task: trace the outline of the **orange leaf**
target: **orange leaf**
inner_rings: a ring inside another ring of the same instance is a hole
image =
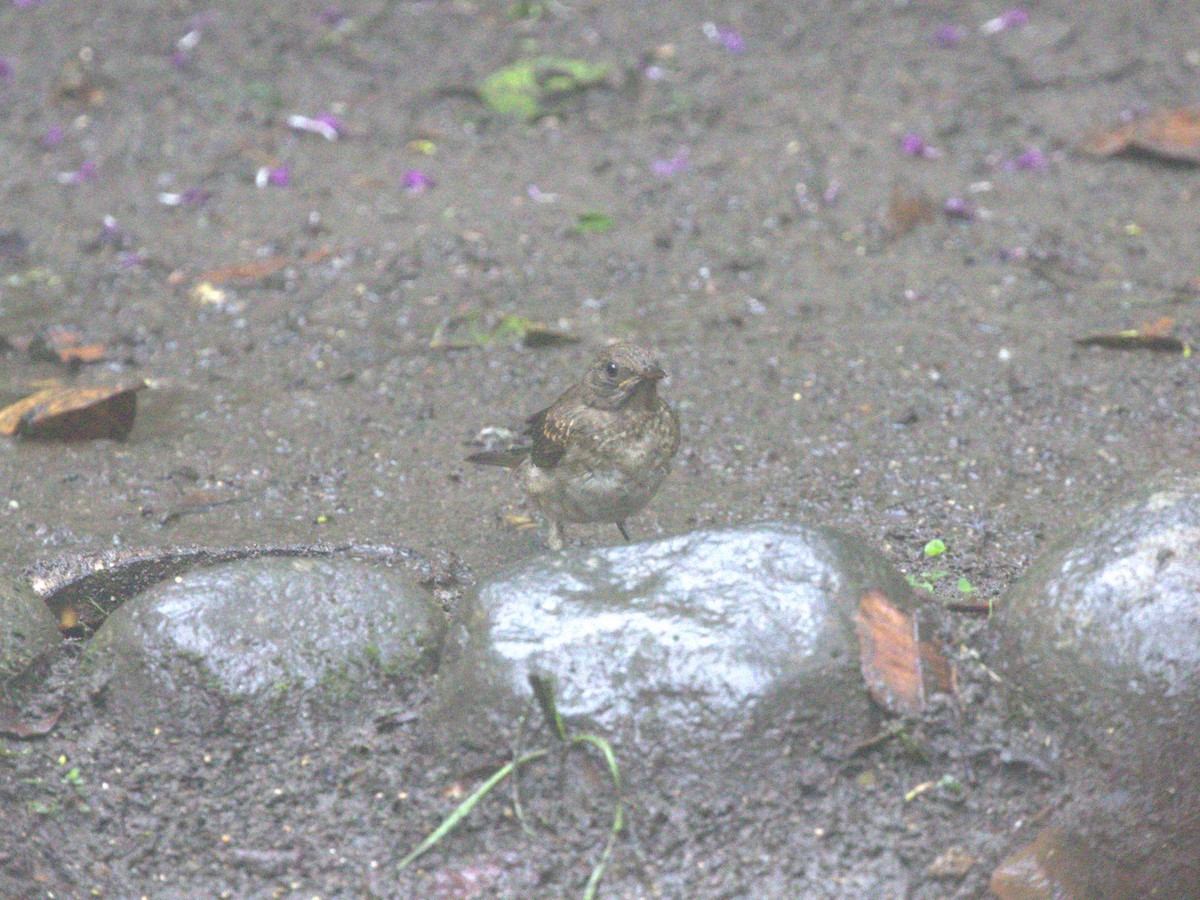
[[[1160,110],[1136,122],[1093,133],[1085,138],[1080,148],[1083,152],[1100,156],[1108,156],[1127,151],[1138,151],[1171,160],[1200,164],[1200,106],[1171,110]]]
[[[146,386],[141,381],[131,385],[95,388],[47,388],[0,410],[0,435],[19,435],[32,438],[69,441],[107,438],[124,439],[133,427],[136,409],[136,392]]]
[[[202,275],[201,279],[216,284],[222,283],[232,280],[249,280],[264,279],[283,269],[287,264],[287,260],[277,256],[265,259],[239,264],[213,270]]]
[[[900,609],[881,592],[872,591],[862,597],[855,615],[855,622],[860,651],[860,667],[868,690],[874,700],[893,713],[914,716],[924,711],[928,694],[937,691],[953,693],[955,676],[951,663],[931,641],[921,641],[918,625],[911,615]]]

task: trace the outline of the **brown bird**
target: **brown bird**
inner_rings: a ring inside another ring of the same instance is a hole
[[[564,547],[564,523],[615,523],[626,541],[630,540],[624,521],[644,508],[667,476],[680,439],[678,418],[657,392],[657,385],[667,375],[645,348],[630,344],[618,344],[603,351],[587,370],[581,381],[564,392],[553,404],[526,419],[522,442],[506,450],[477,452],[466,458],[473,463],[514,468],[518,483],[552,524],[546,542],[553,551]]]

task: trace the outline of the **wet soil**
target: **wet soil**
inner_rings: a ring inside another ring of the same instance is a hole
[[[0,565],[11,579],[37,563],[118,548],[361,543],[404,546],[449,605],[480,576],[543,550],[536,534],[503,519],[527,511],[507,479],[463,464],[466,446],[484,426],[512,424],[563,389],[603,341],[632,338],[658,348],[685,431],[677,469],[645,514],[628,524],[636,540],[724,523],[808,518],[862,534],[913,575],[940,569],[935,598],[957,600],[959,577],[996,602],[1047,540],[1129,483],[1195,459],[1196,382],[1190,357],[1078,347],[1073,340],[1171,316],[1185,340],[1196,335],[1196,171],[1142,159],[1095,160],[1074,152],[1080,137],[1125,115],[1194,99],[1200,11],[1189,3],[1031,4],[1026,28],[986,35],[978,27],[1004,10],[989,3],[632,4],[343,3],[341,20],[320,4],[44,3],[0,8],[0,153],[0,330],[14,346],[0,360],[5,400],[47,377],[88,384],[144,377],[136,426],[126,442],[0,442]],[[395,864],[456,801],[512,752],[508,739],[436,753],[421,738],[423,686],[378,679],[350,701],[298,700],[282,719],[231,708],[221,730],[191,731],[186,719],[121,726],[73,678],[71,650],[29,703],[66,709],[48,737],[0,743],[0,893],[10,896],[562,897],[579,895],[605,839],[612,808],[601,769],[578,755],[522,778],[523,803],[553,823],[522,831],[508,795],[485,802],[451,840],[400,877]],[[781,725],[786,754],[715,772],[685,752],[621,760],[630,820],[602,889],[607,897],[981,897],[994,864],[1066,801],[1070,775],[1033,725],[1006,717],[980,659],[993,649],[985,616],[952,614],[946,630],[963,678],[958,706],[862,751]],[[471,88],[495,68],[536,52],[608,63],[609,80],[529,124],[487,111]],[[430,347],[435,334],[496,326],[507,314],[544,322],[583,338],[581,344],[534,349],[506,339],[459,351]],[[30,356],[19,340],[57,325],[108,346],[108,360],[73,370]],[[345,125],[337,142],[287,128],[287,115],[332,113]],[[962,877],[938,878],[927,867],[952,847],[971,861]],[[578,527],[571,536],[585,545],[613,541],[613,529]],[[609,231],[578,233],[585,213],[609,216]],[[900,141],[912,131],[938,152],[904,153]],[[956,47],[932,40],[945,23],[963,26]],[[947,198],[970,200],[972,217],[943,215]],[[921,551],[935,537],[951,549],[933,563]],[[254,278],[220,270],[266,262]],[[255,185],[263,167],[287,184]]]

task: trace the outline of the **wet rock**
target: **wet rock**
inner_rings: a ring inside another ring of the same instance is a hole
[[[231,700],[284,695],[296,690],[319,689],[327,694],[352,693],[356,683],[374,672],[401,677],[430,669],[435,664],[443,632],[442,615],[423,591],[397,571],[345,559],[271,558],[234,562],[177,576],[131,599],[109,617],[88,646],[84,662],[102,701],[122,715],[178,715],[185,709],[203,719]]]
[[[1056,828],[1047,828],[1042,831],[1033,842],[1008,856],[994,872],[989,885],[993,894],[1001,900],[1083,900],[1088,897],[1104,896],[1093,891],[1100,886],[1091,884],[1093,875],[1096,871],[1095,860],[1089,858],[1089,851],[1070,835]]]
[[[1200,496],[1200,478],[1169,474],[1093,519],[1041,556],[1006,596],[995,621],[1000,635],[1000,666],[1047,722],[1068,724],[1104,745],[1116,731],[1135,734],[1147,727],[1169,726],[1200,692]]]
[[[1121,46],[1110,40],[1094,38],[1094,30],[1111,35],[1112,22],[1103,22],[1105,18],[1121,18],[1121,11],[1098,9],[1086,33],[1064,20],[1045,14],[1037,14],[1026,26],[1006,30],[993,37],[997,54],[1010,68],[1017,86],[1026,89],[1037,89],[1074,82],[1113,79],[1145,63],[1145,55],[1137,52],[1136,46]]]
[[[626,735],[668,735],[668,741],[702,741],[707,734],[728,734],[748,723],[774,722],[797,709],[828,720],[834,731],[852,730],[864,722],[867,706],[859,665],[854,616],[861,596],[873,591],[911,603],[909,587],[881,555],[852,538],[831,530],[793,525],[763,525],[726,530],[703,531],[656,542],[569,552],[530,561],[482,585],[476,607],[453,639],[438,686],[443,717],[464,731],[514,722],[527,703],[529,675],[549,676],[556,680],[560,712]]]
[[[40,660],[48,659],[60,648],[61,636],[53,613],[32,590],[25,587],[0,586],[0,685],[21,674]]]
[[[1200,858],[1193,851],[1200,834],[1200,662],[1200,477],[1170,472],[1137,490],[1066,537],[1036,561],[1000,605],[997,663],[1020,705],[1061,733],[1066,773],[1078,798],[1058,815],[1047,838],[1006,862],[1004,884],[1018,886],[1007,896],[1042,896],[1021,893],[1025,884],[1043,884],[1060,869],[1044,865],[1026,879],[1034,864],[1046,856],[1069,859],[1072,865],[1050,880],[1063,890],[1044,896],[1200,896]],[[1078,881],[1090,886],[1080,893],[1070,885]],[[1101,894],[1088,893],[1092,884],[1102,886]],[[1192,892],[1179,893],[1182,884],[1195,886]]]

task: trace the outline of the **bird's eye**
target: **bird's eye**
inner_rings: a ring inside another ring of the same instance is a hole
[[[614,362],[608,362],[605,367],[605,374],[610,378],[616,379],[619,371],[618,365]]]

